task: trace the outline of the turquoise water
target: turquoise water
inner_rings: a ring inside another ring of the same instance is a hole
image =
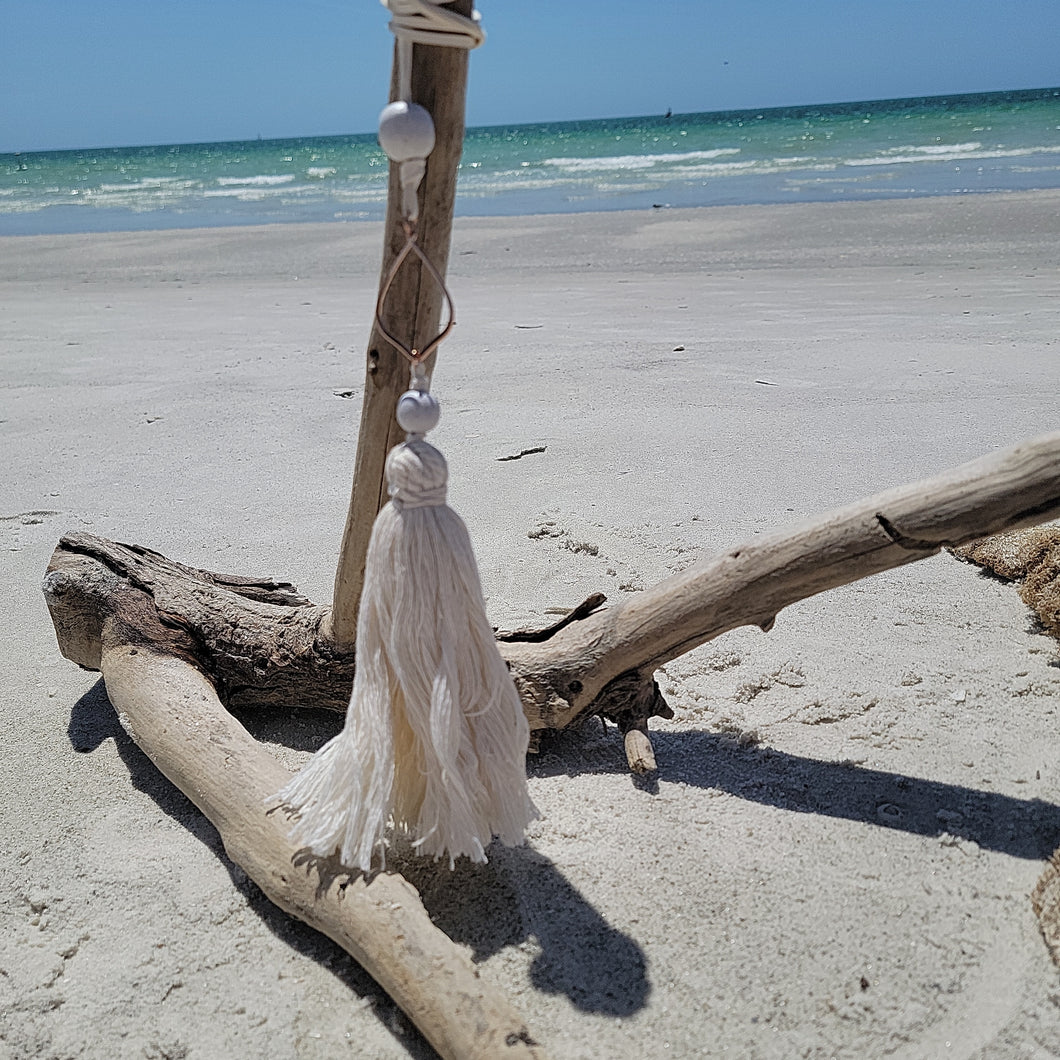
[[[469,129],[458,179],[457,214],[512,215],[677,206],[846,200],[959,194],[1060,187],[1060,88],[818,106]],[[314,221],[353,221],[383,217],[388,165],[372,134],[347,136],[0,155],[0,234],[139,229]]]

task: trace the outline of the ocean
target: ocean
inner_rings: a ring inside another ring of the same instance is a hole
[[[812,106],[469,128],[458,175],[457,215],[511,215],[673,207],[854,200],[964,194],[1060,187],[1060,88]],[[387,162],[372,133],[309,138],[0,154],[0,235],[380,219],[385,208]]]

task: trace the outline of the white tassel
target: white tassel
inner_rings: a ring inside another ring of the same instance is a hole
[[[343,731],[323,747],[294,779],[266,803],[294,811],[291,838],[324,858],[337,852],[343,864],[370,872],[375,854],[383,852],[388,826],[407,835],[422,854],[486,861],[485,849],[495,835],[511,846],[523,842],[527,824],[538,815],[528,795],[525,766],[530,727],[486,616],[477,569],[466,526],[445,503],[448,469],[443,455],[423,438],[439,421],[439,407],[429,391],[423,362],[454,326],[453,304],[443,278],[419,248],[416,240],[417,190],[436,138],[429,111],[410,101],[412,45],[424,24],[446,31],[427,43],[475,47],[483,38],[474,21],[429,8],[418,0],[383,0],[397,16],[391,26],[398,38],[400,97],[381,113],[379,141],[398,168],[403,190],[402,215],[406,241],[383,282],[376,307],[377,328],[412,362],[412,388],[399,399],[396,418],[409,437],[387,455],[386,472],[391,499],[378,515],[370,538],[357,627],[355,684]],[[447,327],[419,352],[410,349],[384,327],[382,309],[394,277],[410,254],[415,255],[441,288],[450,309]]]
[[[437,405],[430,395],[413,389],[399,403],[399,422],[416,433],[388,454],[386,470],[391,500],[378,515],[370,540],[357,630],[355,682],[344,730],[323,747],[271,802],[298,813],[290,837],[322,857],[337,851],[343,863],[369,872],[374,854],[383,850],[388,825],[407,834],[420,854],[485,862],[485,848],[494,835],[510,846],[523,843],[526,825],[538,815],[527,791],[525,760],[530,729],[486,615],[476,565],[465,523],[445,502],[448,471],[445,459],[420,433],[437,421]]]

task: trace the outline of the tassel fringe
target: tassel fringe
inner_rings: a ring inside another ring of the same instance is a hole
[[[448,471],[444,456],[424,439],[414,437],[388,454],[387,471],[391,500],[378,515],[369,545],[357,633],[355,682],[344,730],[321,749],[292,781],[269,802],[295,812],[291,838],[323,857],[338,851],[343,864],[370,871],[374,855],[383,852],[388,826],[407,835],[418,853],[485,862],[485,849],[494,835],[510,846],[523,843],[526,825],[538,815],[527,791],[525,760],[530,729],[486,615],[478,572],[466,526],[444,502]]]

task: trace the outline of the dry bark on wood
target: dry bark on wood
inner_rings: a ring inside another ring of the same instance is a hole
[[[375,978],[443,1057],[453,1060],[545,1059],[545,1051],[533,1041],[523,1020],[500,993],[484,982],[466,954],[431,922],[414,887],[399,874],[382,872],[369,877],[295,848],[288,839],[289,822],[282,813],[267,813],[263,801],[289,780],[289,772],[223,708],[210,681],[186,657],[198,654],[189,634],[169,630],[159,651],[154,612],[138,612],[145,625],[136,622],[136,607],[122,607],[99,630],[99,656],[85,659],[103,672],[108,694],[127,733],[177,787],[187,794],[218,829],[229,857],[243,868],[273,903],[338,942]]]

